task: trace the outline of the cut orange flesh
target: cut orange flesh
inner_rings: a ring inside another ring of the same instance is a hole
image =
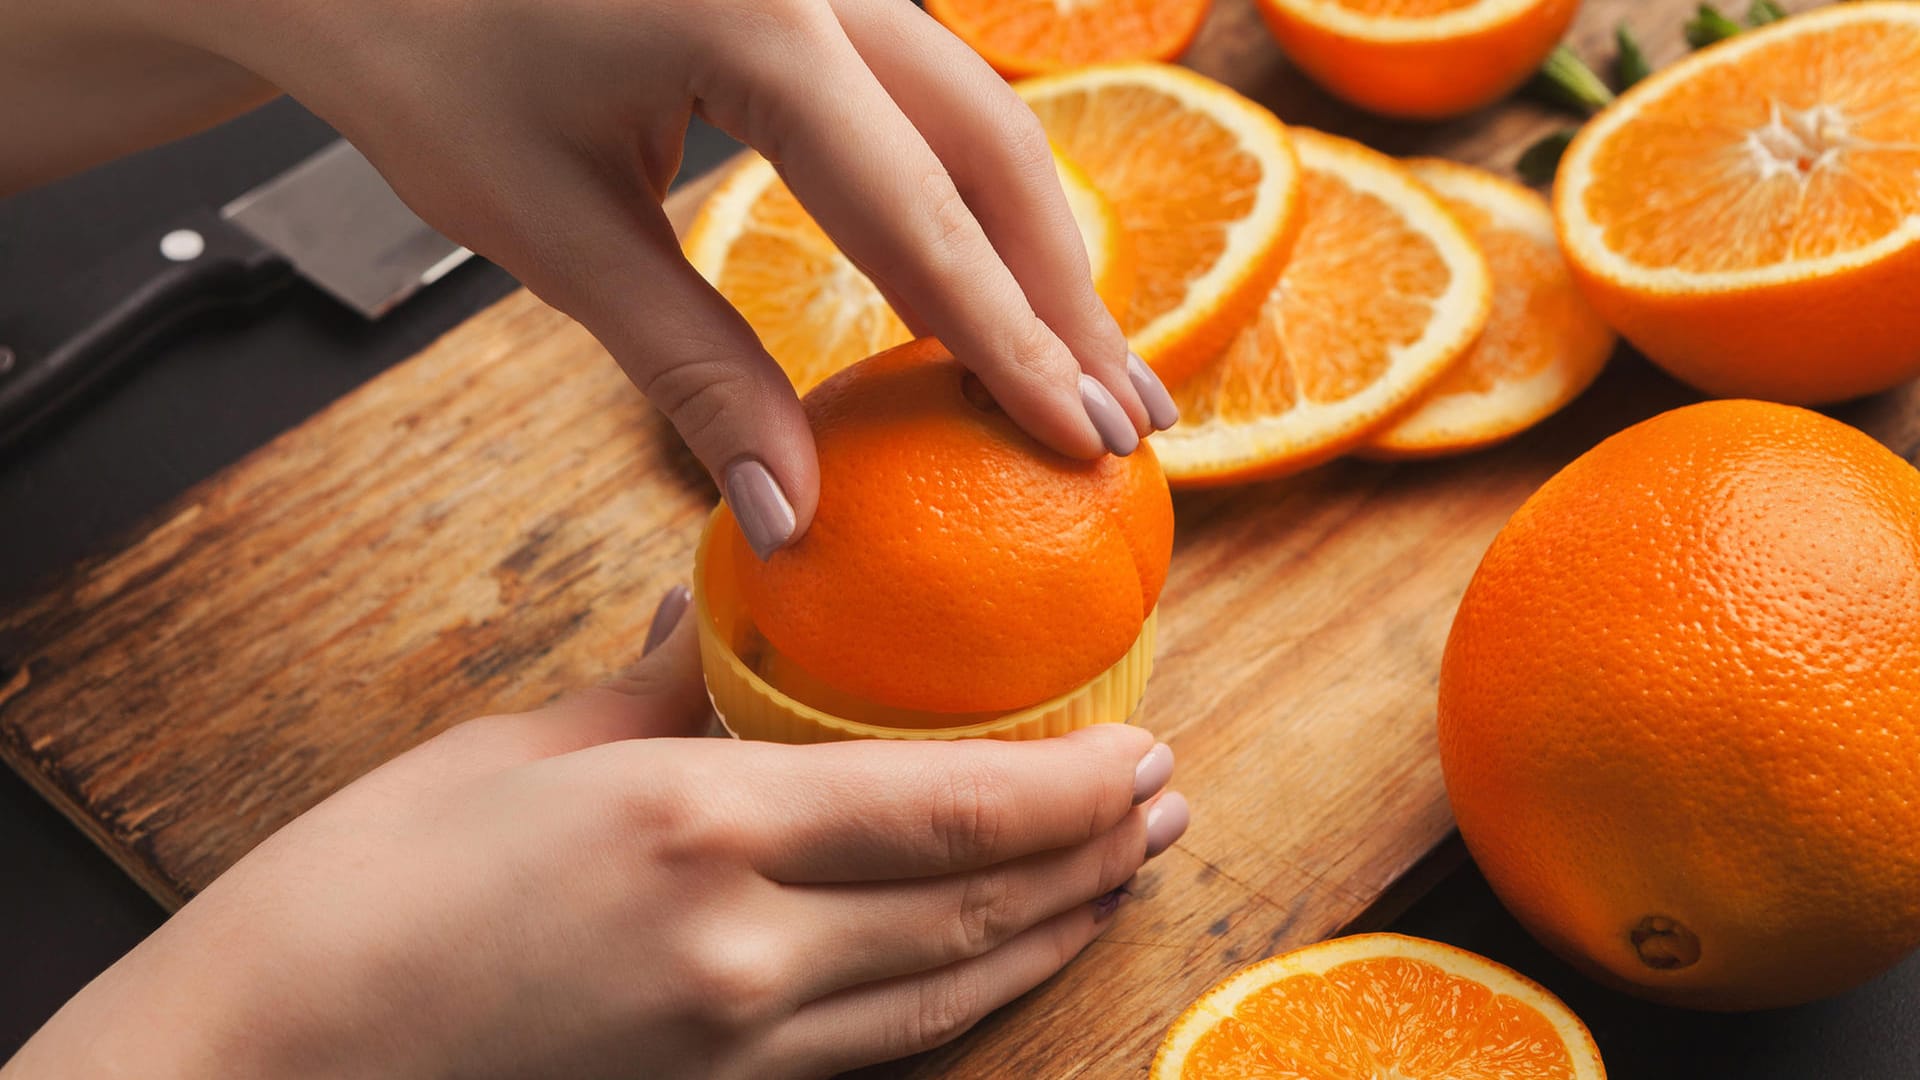
[[[1597,311],[1656,362],[1709,393],[1805,403],[1829,402],[1881,390],[1920,372],[1920,131],[1920,4],[1868,1],[1825,8],[1756,30],[1686,58],[1644,80],[1586,126],[1565,155],[1556,187],[1555,212],[1568,260]]]
[[[1615,344],[1615,336],[1580,295],[1561,256],[1549,205],[1538,193],[1481,169],[1436,158],[1408,161],[1407,165],[1472,232],[1488,262],[1494,282],[1492,308],[1487,327],[1464,358],[1436,382],[1410,413],[1373,438],[1364,451],[1370,456],[1408,457],[1461,452],[1496,443],[1534,425],[1572,400],[1598,376]]]
[[[1019,78],[1085,65],[1136,60],[1170,61],[1185,51],[1205,20],[1211,0],[926,0],[925,9],[970,46],[1004,77]]]
[[[1136,351],[1169,383],[1183,379],[1213,356],[1250,317],[1277,278],[1298,225],[1299,169],[1288,131],[1270,112],[1222,85],[1186,69],[1163,64],[1139,63],[1085,68],[1016,84],[1060,152],[1082,167],[1119,216],[1134,259],[1135,285],[1127,315],[1121,321]]]
[[[1492,290],[1487,264],[1465,227],[1400,163],[1349,140],[1305,129],[1294,129],[1306,183],[1303,230],[1281,278],[1249,325],[1201,373],[1173,389],[1184,419],[1154,440],[1168,476],[1176,485],[1197,486],[1274,476],[1314,465],[1361,444],[1443,375],[1470,347],[1488,320]]]
[[[1602,1080],[1605,1068],[1585,1026],[1554,995],[1502,965],[1448,945],[1394,934],[1367,934],[1329,940],[1246,967],[1199,998],[1173,1025],[1153,1063],[1151,1080]]]
[[[805,210],[764,157],[749,153],[708,197],[682,243],[689,261],[747,319],[765,347],[803,394],[828,376],[868,356],[913,338],[873,283],[841,251]],[[1056,154],[1055,162],[1067,199],[1087,249],[1096,291],[1114,312],[1124,311],[1134,275],[1119,217],[1079,168]]]

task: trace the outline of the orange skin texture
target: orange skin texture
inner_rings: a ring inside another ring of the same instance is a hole
[[[1132,0],[1121,13],[1099,6],[1063,16],[1052,10],[1052,0],[926,0],[925,10],[973,48],[1002,78],[1017,79],[1085,65],[1136,60],[1172,61],[1186,51],[1205,22],[1212,0]],[[1009,32],[1015,20],[1024,26],[1022,32]]]
[[[1791,1005],[1839,992],[1890,966],[1920,943],[1920,473],[1861,432],[1804,409],[1746,401],[1718,401],[1677,409],[1615,435],[1565,468],[1526,502],[1494,541],[1463,598],[1443,657],[1438,712],[1440,759],[1460,832],[1489,881],[1513,913],[1548,947],[1604,980],[1657,1000],[1703,1008],[1744,1009]],[[1698,938],[1698,961],[1666,969],[1645,962],[1631,935],[1648,915],[1674,920]]]
[[[1569,254],[1572,275],[1595,310],[1652,361],[1678,379],[1714,396],[1752,397],[1800,405],[1828,404],[1880,392],[1920,375],[1920,245],[1912,245],[1852,271],[1751,288],[1690,293],[1661,293],[1633,289],[1601,274]]]
[[[820,453],[821,495],[814,521],[802,539],[759,563],[741,539],[734,547],[743,595],[758,629],[778,651],[827,687],[885,706],[942,713],[1006,711],[1038,704],[1093,679],[1127,653],[1159,598],[1172,552],[1173,514],[1166,480],[1150,447],[1083,463],[1045,449],[1012,424],[937,341],[923,339],[874,356],[826,380],[803,401]]]
[[[1376,41],[1346,37],[1303,19],[1274,0],[1257,0],[1257,8],[1289,59],[1324,89],[1353,105],[1384,116],[1426,120],[1445,119],[1477,110],[1505,97],[1532,76],[1565,33],[1579,7],[1578,0],[1547,0],[1506,20],[1459,37],[1430,40]]]

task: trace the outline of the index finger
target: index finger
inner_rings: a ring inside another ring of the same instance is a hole
[[[779,40],[761,41],[722,61],[733,68],[728,85],[702,98],[704,113],[776,162],[794,195],[854,262],[882,282],[984,383],[1007,414],[1039,441],[1071,457],[1094,458],[1105,452],[1130,453],[1139,441],[1131,420],[1105,385],[1082,377],[1082,364],[1033,308],[941,161],[861,57],[829,10],[820,6],[818,27],[808,26],[793,39],[806,47],[805,55],[788,55]]]
[[[760,807],[776,807],[785,819],[777,828],[756,831],[764,840],[748,856],[764,876],[785,883],[853,882],[933,876],[975,869],[1032,854],[1081,844],[1117,826],[1135,804],[1165,782],[1169,758],[1146,730],[1124,724],[1100,724],[1058,738],[1025,742],[978,740],[908,742],[880,740],[770,749],[752,762],[754,788],[767,794]]]

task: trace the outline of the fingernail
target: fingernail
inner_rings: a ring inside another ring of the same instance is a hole
[[[1184,797],[1178,792],[1168,792],[1148,811],[1146,822],[1147,847],[1145,857],[1150,860],[1161,854],[1175,843],[1185,833],[1190,821],[1190,808]]]
[[[1163,431],[1178,423],[1180,416],[1177,405],[1160,379],[1136,353],[1130,351],[1128,355],[1127,370],[1129,378],[1146,409],[1155,431]]]
[[[1096,923],[1101,923],[1111,918],[1127,897],[1131,895],[1129,883],[1120,886],[1098,897],[1091,902],[1094,908]]]
[[[1160,791],[1170,779],[1174,768],[1174,756],[1169,745],[1157,742],[1136,766],[1133,794],[1133,805],[1139,805]]]
[[[1083,373],[1079,380],[1080,396],[1089,418],[1108,450],[1118,456],[1128,456],[1138,447],[1139,437],[1127,415],[1109,390],[1091,376]]]
[[[797,524],[795,511],[774,477],[764,465],[754,459],[743,459],[728,467],[725,474],[726,499],[746,539],[758,557],[763,561],[791,540]]]
[[[663,596],[656,609],[643,645],[642,656],[649,654],[670,636],[684,614],[691,600],[691,591],[686,585],[676,585]]]

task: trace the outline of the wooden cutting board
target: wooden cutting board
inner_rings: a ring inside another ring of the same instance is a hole
[[[487,712],[531,707],[631,660],[661,592],[690,575],[692,544],[715,495],[702,472],[583,330],[521,292],[177,501],[115,555],[84,565],[0,622],[0,754],[165,904],[180,904],[272,831],[361,772],[452,723]],[[1454,606],[1490,537],[1536,484],[1604,435],[1689,397],[1624,352],[1596,389],[1544,429],[1494,452],[1423,466],[1340,463],[1287,481],[1177,498],[1177,546],[1164,604],[1160,663],[1139,721],[1173,744],[1197,817],[1187,837],[1139,876],[1136,899],[1108,934],[1064,973],[944,1051],[881,1069],[886,1075],[1000,1077],[1140,1074],[1165,1026],[1190,999],[1237,965],[1354,924],[1451,832],[1431,724],[1438,658]],[[1557,117],[1521,102],[1442,126],[1395,125],[1367,119],[1322,96],[1287,67],[1245,0],[1222,0],[1188,61],[1270,105],[1286,120],[1353,134],[1394,153],[1437,153],[1502,169]],[[1628,12],[1658,62],[1673,57],[1690,0],[1591,0],[1573,39],[1589,56],[1610,56],[1611,26]],[[1910,394],[1892,394],[1844,413],[1910,456],[1918,439]],[[682,223],[703,184],[674,196]]]

